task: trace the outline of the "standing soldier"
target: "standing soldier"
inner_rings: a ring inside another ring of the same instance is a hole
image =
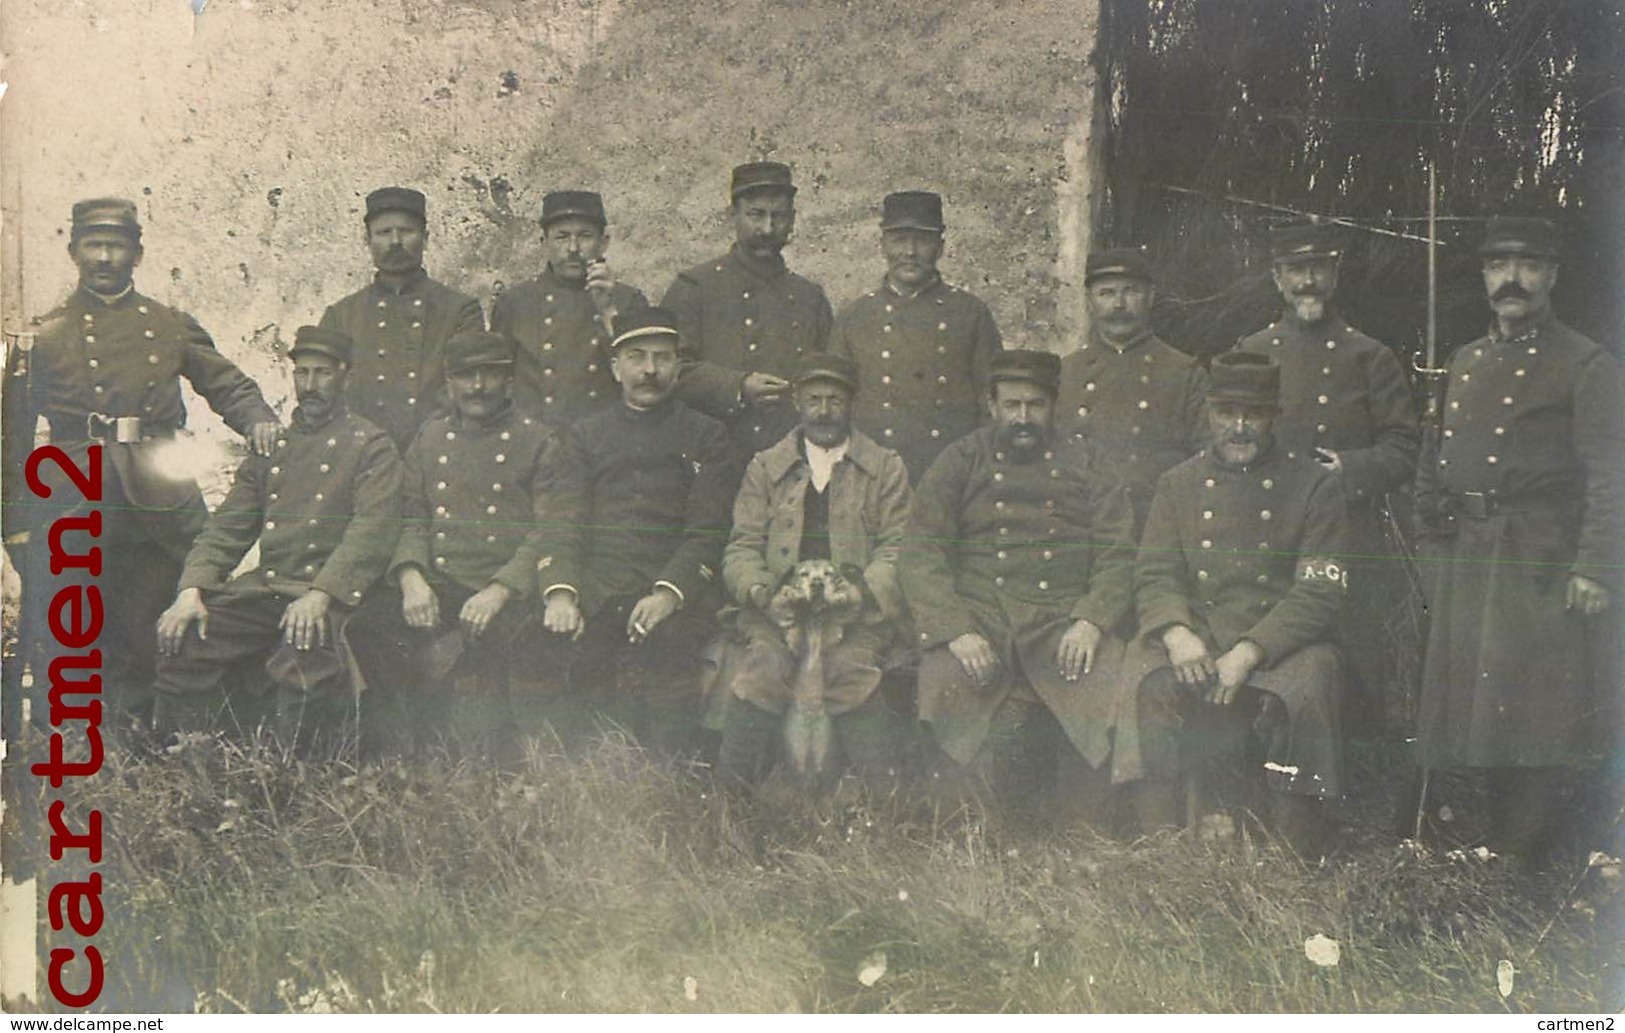
[[[796,415],[788,400],[789,379],[801,354],[828,351],[834,314],[821,286],[789,271],[781,254],[795,226],[794,187],[790,167],[778,162],[754,162],[736,167],[732,173],[730,212],[737,240],[727,254],[679,273],[661,303],[675,315],[684,347],[684,366],[677,397],[688,405],[727,424],[740,455],[746,458],[780,440],[795,425]]]
[[[444,734],[447,716],[461,739],[484,755],[510,761],[519,745],[514,734],[537,734],[545,715],[536,672],[564,658],[538,656],[539,616],[534,610],[541,517],[543,454],[554,434],[539,418],[518,412],[511,398],[516,349],[511,337],[473,329],[454,334],[444,349],[449,412],[426,421],[405,457],[402,532],[384,586],[371,596],[351,628],[351,642],[369,667],[367,709],[392,731],[411,729],[420,742]]]
[[[104,559],[98,584],[108,600],[104,643],[106,695],[120,722],[142,723],[150,717],[152,680],[156,658],[153,625],[175,588],[186,553],[208,515],[196,482],[165,470],[162,454],[187,420],[179,381],[184,377],[233,430],[250,438],[255,451],[268,454],[277,439],[277,419],[254,383],[217,351],[210,337],[192,317],[135,291],[132,276],[143,255],[136,205],[126,199],[104,198],[75,203],[68,251],[79,270],[79,287],[64,303],[40,319],[32,351],[11,353],[4,393],[4,445],[5,537],[24,582],[23,624],[29,629],[37,684],[44,686],[45,610],[52,582],[89,584],[87,571],[73,565],[54,575],[47,566],[43,531],[58,517],[70,514],[82,494],[53,463],[40,466],[41,479],[53,489],[51,499],[25,500],[24,466],[34,443],[37,418],[46,418],[52,444],[63,449],[76,469],[86,470],[91,447],[101,448],[101,500],[80,509],[98,509],[102,525],[97,539]]]
[[[1271,433],[1279,402],[1280,369],[1266,356],[1235,352],[1214,359],[1210,393],[1211,446],[1159,478],[1136,563],[1136,599],[1141,635],[1127,668],[1137,685],[1138,737],[1131,746],[1127,718],[1120,726],[1113,776],[1124,782],[1145,773],[1137,793],[1142,830],[1179,823],[1177,780],[1218,744],[1252,740],[1249,762],[1263,761],[1269,817],[1277,832],[1309,859],[1319,855],[1324,820],[1319,801],[1340,797],[1344,783],[1339,715],[1340,665],[1332,640],[1342,605],[1344,502],[1338,476],[1304,457],[1289,457]]]
[[[1620,594],[1625,521],[1625,393],[1619,365],[1607,350],[1554,319],[1549,296],[1558,274],[1558,238],[1553,224],[1538,218],[1492,218],[1481,250],[1485,288],[1494,317],[1488,335],[1456,351],[1449,362],[1441,426],[1418,476],[1418,518],[1432,591],[1430,632],[1424,666],[1419,734],[1420,760],[1424,768],[1488,769],[1493,797],[1492,836],[1497,849],[1535,861],[1571,830],[1560,800],[1568,778],[1594,769],[1619,747],[1622,712],[1619,657],[1620,626],[1612,600]]]
[[[982,415],[991,358],[1003,345],[988,306],[969,292],[946,284],[938,273],[945,232],[941,196],[923,190],[891,193],[883,199],[880,247],[888,269],[879,288],[849,304],[836,320],[833,350],[854,359],[867,388],[858,398],[854,422],[902,457],[912,478],[917,480],[944,447],[978,428]]]
[[[610,240],[603,201],[598,193],[572,190],[550,192],[544,196],[540,221],[548,265],[541,275],[513,286],[496,300],[491,315],[491,330],[512,336],[520,345],[514,372],[514,400],[521,409],[556,427],[565,426],[619,399],[619,393],[609,371],[607,348],[615,313],[648,306],[646,298],[637,288],[615,281],[603,259]]]
[[[323,328],[342,331],[354,341],[354,364],[349,377],[349,404],[353,410],[387,432],[401,452],[407,448],[424,420],[440,405],[443,380],[442,352],[447,339],[459,330],[484,330],[483,315],[478,300],[428,277],[422,265],[428,235],[425,196],[416,190],[386,186],[367,195],[364,238],[377,271],[373,284],[329,306],[319,322]]]
[[[721,597],[716,583],[737,469],[731,468],[726,430],[673,397],[679,366],[679,338],[672,312],[651,307],[620,314],[611,348],[611,370],[620,387],[622,402],[573,424],[549,455],[547,512],[537,568],[545,602],[545,629],[578,642],[570,672],[571,694],[609,700],[608,711],[648,747],[672,756],[692,750],[699,729],[698,657],[710,638]]]
[[[238,468],[232,487],[188,553],[175,600],[156,623],[159,649],[155,726],[160,735],[213,729],[233,706],[234,674],[244,660],[270,657],[264,667],[274,691],[274,731],[284,745],[306,747],[320,738],[330,745],[344,718],[340,707],[348,671],[339,649],[347,619],[386,568],[399,536],[401,459],[382,430],[346,409],[345,390],[352,344],[343,332],[301,326],[291,351],[298,408],[269,456],[249,455]],[[228,582],[228,577],[257,541],[260,566]]]
[[[1143,526],[1157,479],[1162,473],[1203,449],[1207,433],[1205,406],[1207,375],[1195,359],[1160,340],[1150,329],[1150,314],[1154,299],[1154,281],[1143,250],[1122,247],[1088,255],[1084,287],[1091,321],[1088,339],[1062,359],[1060,415],[1088,437],[1111,472],[1123,481],[1135,511],[1136,531]]]
[[[1287,306],[1279,321],[1239,342],[1238,349],[1272,357],[1281,367],[1281,408],[1274,431],[1289,458],[1310,458],[1342,474],[1349,514],[1347,549],[1349,558],[1347,618],[1341,637],[1349,662],[1352,687],[1344,702],[1354,726],[1377,731],[1384,726],[1384,686],[1389,677],[1391,648],[1383,622],[1404,585],[1398,560],[1385,545],[1385,496],[1403,489],[1414,475],[1420,440],[1419,420],[1399,362],[1389,348],[1358,331],[1332,312],[1331,302],[1338,280],[1340,242],[1336,227],[1314,221],[1276,226],[1271,232],[1274,280]]]
[[[1098,769],[1109,755],[1113,699],[1123,642],[1109,634],[1131,606],[1133,566],[1132,513],[1120,487],[1083,442],[1054,434],[1054,410],[1061,360],[1050,353],[1010,350],[997,353],[991,366],[990,408],[994,423],[959,440],[941,453],[919,483],[902,558],[903,585],[922,651],[918,684],[919,712],[944,752],[960,765],[975,765],[1004,806],[1033,807],[1045,785],[1052,746],[1060,745],[1059,767],[1068,777],[1083,774],[1070,761],[1074,755]],[[1058,744],[1054,731],[1057,722],[1067,742]]]

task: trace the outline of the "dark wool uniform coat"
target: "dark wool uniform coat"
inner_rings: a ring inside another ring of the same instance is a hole
[[[995,429],[987,426],[948,446],[927,471],[918,485],[902,560],[903,584],[921,650],[919,705],[921,718],[932,725],[939,744],[954,760],[967,765],[981,748],[996,710],[1015,691],[1029,688],[1052,712],[1084,758],[1097,767],[1109,753],[1113,687],[1118,677],[1123,643],[1108,634],[1131,605],[1133,561],[1132,514],[1120,485],[1102,471],[1099,457],[1082,441],[1061,438],[1030,462],[1018,462],[998,446]],[[1091,673],[1072,683],[1062,678],[1055,655],[1061,637],[1077,619],[1087,619],[1105,633]],[[968,631],[984,635],[1001,658],[1000,672],[991,686],[975,686],[946,645]]]
[[[1160,477],[1141,541],[1134,577],[1140,633],[1125,667],[1125,703],[1131,706],[1140,678],[1168,662],[1160,637],[1171,625],[1185,625],[1202,638],[1215,658],[1245,639],[1258,645],[1266,655],[1248,683],[1282,698],[1291,722],[1291,756],[1270,777],[1278,789],[1327,797],[1341,796],[1343,778],[1338,708],[1341,672],[1336,650],[1329,645],[1336,633],[1345,594],[1345,506],[1341,478],[1308,459],[1288,456],[1278,441],[1258,461],[1245,468],[1227,467],[1205,450]],[[1118,781],[1141,777],[1137,737],[1127,714],[1120,722],[1113,776]]]
[[[4,482],[8,501],[24,497],[23,465],[34,444],[36,419],[46,418],[52,443],[66,450],[77,466],[83,467],[91,443],[86,421],[89,414],[140,417],[143,437],[169,439],[187,420],[179,381],[184,377],[233,430],[245,436],[256,423],[277,421],[255,383],[216,350],[211,338],[192,317],[132,290],[110,303],[80,288],[62,305],[37,320],[37,336],[31,352],[12,351],[4,393]],[[196,483],[166,476],[152,466],[151,445],[108,443],[103,444],[104,477],[116,480],[116,486],[104,485],[104,501],[114,501],[120,490],[149,538],[182,555],[207,515]],[[65,498],[80,497],[52,464],[41,466],[42,477]],[[7,535],[39,521],[25,513],[7,521]]]
[[[987,379],[993,355],[1003,347],[999,332],[987,305],[970,293],[939,280],[913,296],[905,296],[886,283],[846,306],[836,319],[831,350],[854,359],[859,369],[861,389],[854,399],[855,424],[901,456],[912,479],[917,481],[943,448],[979,427],[985,412]]]
[[[540,276],[515,285],[496,299],[491,312],[491,330],[514,338],[519,346],[515,364],[513,397],[519,407],[555,427],[563,427],[620,399],[620,392],[610,372],[607,349],[612,336],[587,288],[559,280],[549,268]],[[636,287],[616,282],[609,300],[618,313],[648,306],[647,298]]]
[[[694,409],[727,423],[742,455],[747,457],[779,441],[798,420],[788,399],[770,407],[746,408],[741,403],[741,388],[747,372],[765,372],[789,379],[803,353],[829,351],[834,314],[821,286],[788,270],[782,258],[769,262],[758,260],[736,245],[727,254],[678,274],[661,303],[676,315],[685,365],[676,396]]]
[[[270,457],[249,454],[238,468],[233,485],[188,554],[179,588],[215,589],[224,586],[229,575],[256,540],[260,546],[259,567],[238,579],[245,587],[262,586],[284,595],[300,595],[311,589],[320,590],[344,607],[354,607],[388,567],[400,533],[402,470],[399,454],[384,432],[365,419],[342,409],[323,422],[307,421],[298,410]]]
[[[499,417],[481,426],[454,413],[429,419],[406,454],[402,532],[390,569],[396,577],[403,566],[416,566],[433,583],[449,583],[475,592],[500,582],[520,600],[534,598],[542,532],[544,472],[543,457],[554,436],[547,424],[510,406]]]
[[[1094,334],[1062,359],[1058,413],[1073,428],[1090,438],[1109,470],[1123,482],[1133,504],[1138,528],[1145,520],[1157,479],[1165,471],[1204,449],[1208,433],[1206,397],[1208,382],[1206,371],[1192,358],[1146,331],[1120,351]]]
[[[1237,349],[1269,356],[1281,366],[1281,410],[1274,423],[1276,439],[1290,458],[1312,459],[1315,446],[1339,452],[1350,513],[1349,547],[1353,554],[1372,555],[1382,551],[1383,535],[1381,507],[1384,494],[1405,487],[1414,475],[1420,440],[1419,420],[1401,367],[1392,350],[1358,331],[1334,314],[1316,326],[1306,326],[1289,315],[1239,342]]]
[[[1489,335],[1457,350],[1450,360],[1440,436],[1432,440],[1419,472],[1417,501],[1424,581],[1430,586],[1431,618],[1420,713],[1421,762],[1429,767],[1580,766],[1594,763],[1618,743],[1622,715],[1619,652],[1625,537],[1625,396],[1619,363],[1596,343],[1551,318],[1511,340]],[[1571,573],[1597,581],[1610,590],[1611,607],[1587,618],[1566,609],[1566,588]]]
[[[397,293],[378,281],[328,307],[320,320],[321,328],[341,330],[353,339],[354,351],[346,396],[351,409],[387,432],[399,450],[405,452],[421,424],[442,405],[444,384],[443,350],[446,340],[461,330],[484,330],[484,317],[478,300],[430,278],[421,270]]]
[[[560,439],[548,458],[551,480],[537,568],[544,597],[555,586],[575,589],[583,615],[590,620],[603,603],[619,596],[644,596],[663,584],[676,590],[687,608],[714,609],[722,602],[716,581],[728,526],[732,489],[737,480],[723,425],[673,399],[647,411],[617,404],[575,424]]]

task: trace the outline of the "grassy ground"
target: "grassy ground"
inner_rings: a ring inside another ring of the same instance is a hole
[[[1618,866],[1524,881],[1503,861],[1429,853],[1358,827],[1332,861],[1311,868],[1276,847],[1163,839],[1126,844],[1079,831],[1040,836],[999,830],[973,810],[930,806],[924,797],[817,805],[778,792],[753,807],[714,793],[611,736],[574,760],[539,750],[520,773],[502,777],[439,761],[366,768],[293,765],[272,754],[199,741],[157,761],[114,760],[75,803],[102,808],[113,846],[104,864],[111,908],[98,945],[110,955],[106,1009],[233,1011],[1392,1011],[1605,1011],[1624,1004]],[[1318,934],[1339,941],[1339,963],[1323,967],[1306,958],[1305,940]],[[1499,995],[1495,972],[1504,959],[1517,970],[1511,995]]]

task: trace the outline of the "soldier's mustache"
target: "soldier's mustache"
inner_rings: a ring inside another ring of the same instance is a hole
[[[1509,298],[1520,298],[1526,300],[1530,297],[1530,293],[1515,282],[1505,284],[1496,290],[1491,296],[1491,300],[1501,300]]]

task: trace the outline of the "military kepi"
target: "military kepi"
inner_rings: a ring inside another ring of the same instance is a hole
[[[793,195],[796,191],[790,167],[782,162],[762,161],[743,164],[733,168],[729,197],[736,199],[747,193],[760,190],[775,190]]]
[[[353,349],[352,337],[342,331],[315,326],[307,325],[297,329],[294,346],[290,349],[290,357],[295,357],[301,353],[322,354],[348,366],[351,362]]]
[[[1122,247],[1090,252],[1086,260],[1085,287],[1098,279],[1114,276],[1130,278],[1150,283],[1154,280],[1146,254],[1142,248],[1132,247]]]
[[[444,365],[447,373],[460,373],[486,366],[514,365],[516,355],[516,341],[504,334],[479,330],[464,330],[453,335],[447,342],[444,349]]]
[[[912,190],[889,193],[883,198],[881,225],[882,230],[908,228],[941,232],[945,228],[941,196],[933,192]]]
[[[105,197],[78,201],[72,207],[72,234],[75,240],[83,234],[95,229],[112,229],[126,234],[138,240],[141,233],[136,204],[127,198]]]
[[[544,194],[540,223],[544,228],[554,221],[566,218],[579,218],[594,222],[602,227],[608,224],[602,199],[598,193],[580,190],[560,190]]]
[[[368,194],[366,200],[366,221],[370,222],[374,217],[384,212],[395,211],[407,212],[415,216],[420,220],[426,221],[426,199],[424,194],[414,189],[395,186],[391,186],[375,190]]]
[[[792,377],[792,383],[798,386],[812,381],[825,380],[840,383],[854,393],[858,387],[858,370],[854,361],[844,356],[825,352],[814,352],[803,355]]]
[[[668,309],[656,305],[617,314],[614,323],[615,336],[611,344],[613,350],[632,340],[656,336],[678,337],[677,322],[674,314]]]
[[[1495,216],[1487,222],[1485,238],[1479,252],[1481,256],[1513,254],[1540,257],[1556,257],[1559,253],[1557,229],[1551,221],[1539,218]]]
[[[1207,396],[1208,402],[1229,402],[1275,409],[1279,407],[1280,389],[1280,366],[1268,356],[1247,352],[1234,351],[1215,357],[1210,364],[1210,384]]]
[[[990,381],[995,384],[1004,381],[1021,381],[1035,383],[1051,392],[1057,392],[1060,386],[1061,366],[1060,357],[1054,353],[1020,349],[998,351],[991,361]]]
[[[1272,258],[1277,262],[1303,259],[1336,258],[1341,254],[1342,235],[1338,226],[1319,219],[1312,218],[1304,220],[1280,223],[1271,227],[1269,235]]]

